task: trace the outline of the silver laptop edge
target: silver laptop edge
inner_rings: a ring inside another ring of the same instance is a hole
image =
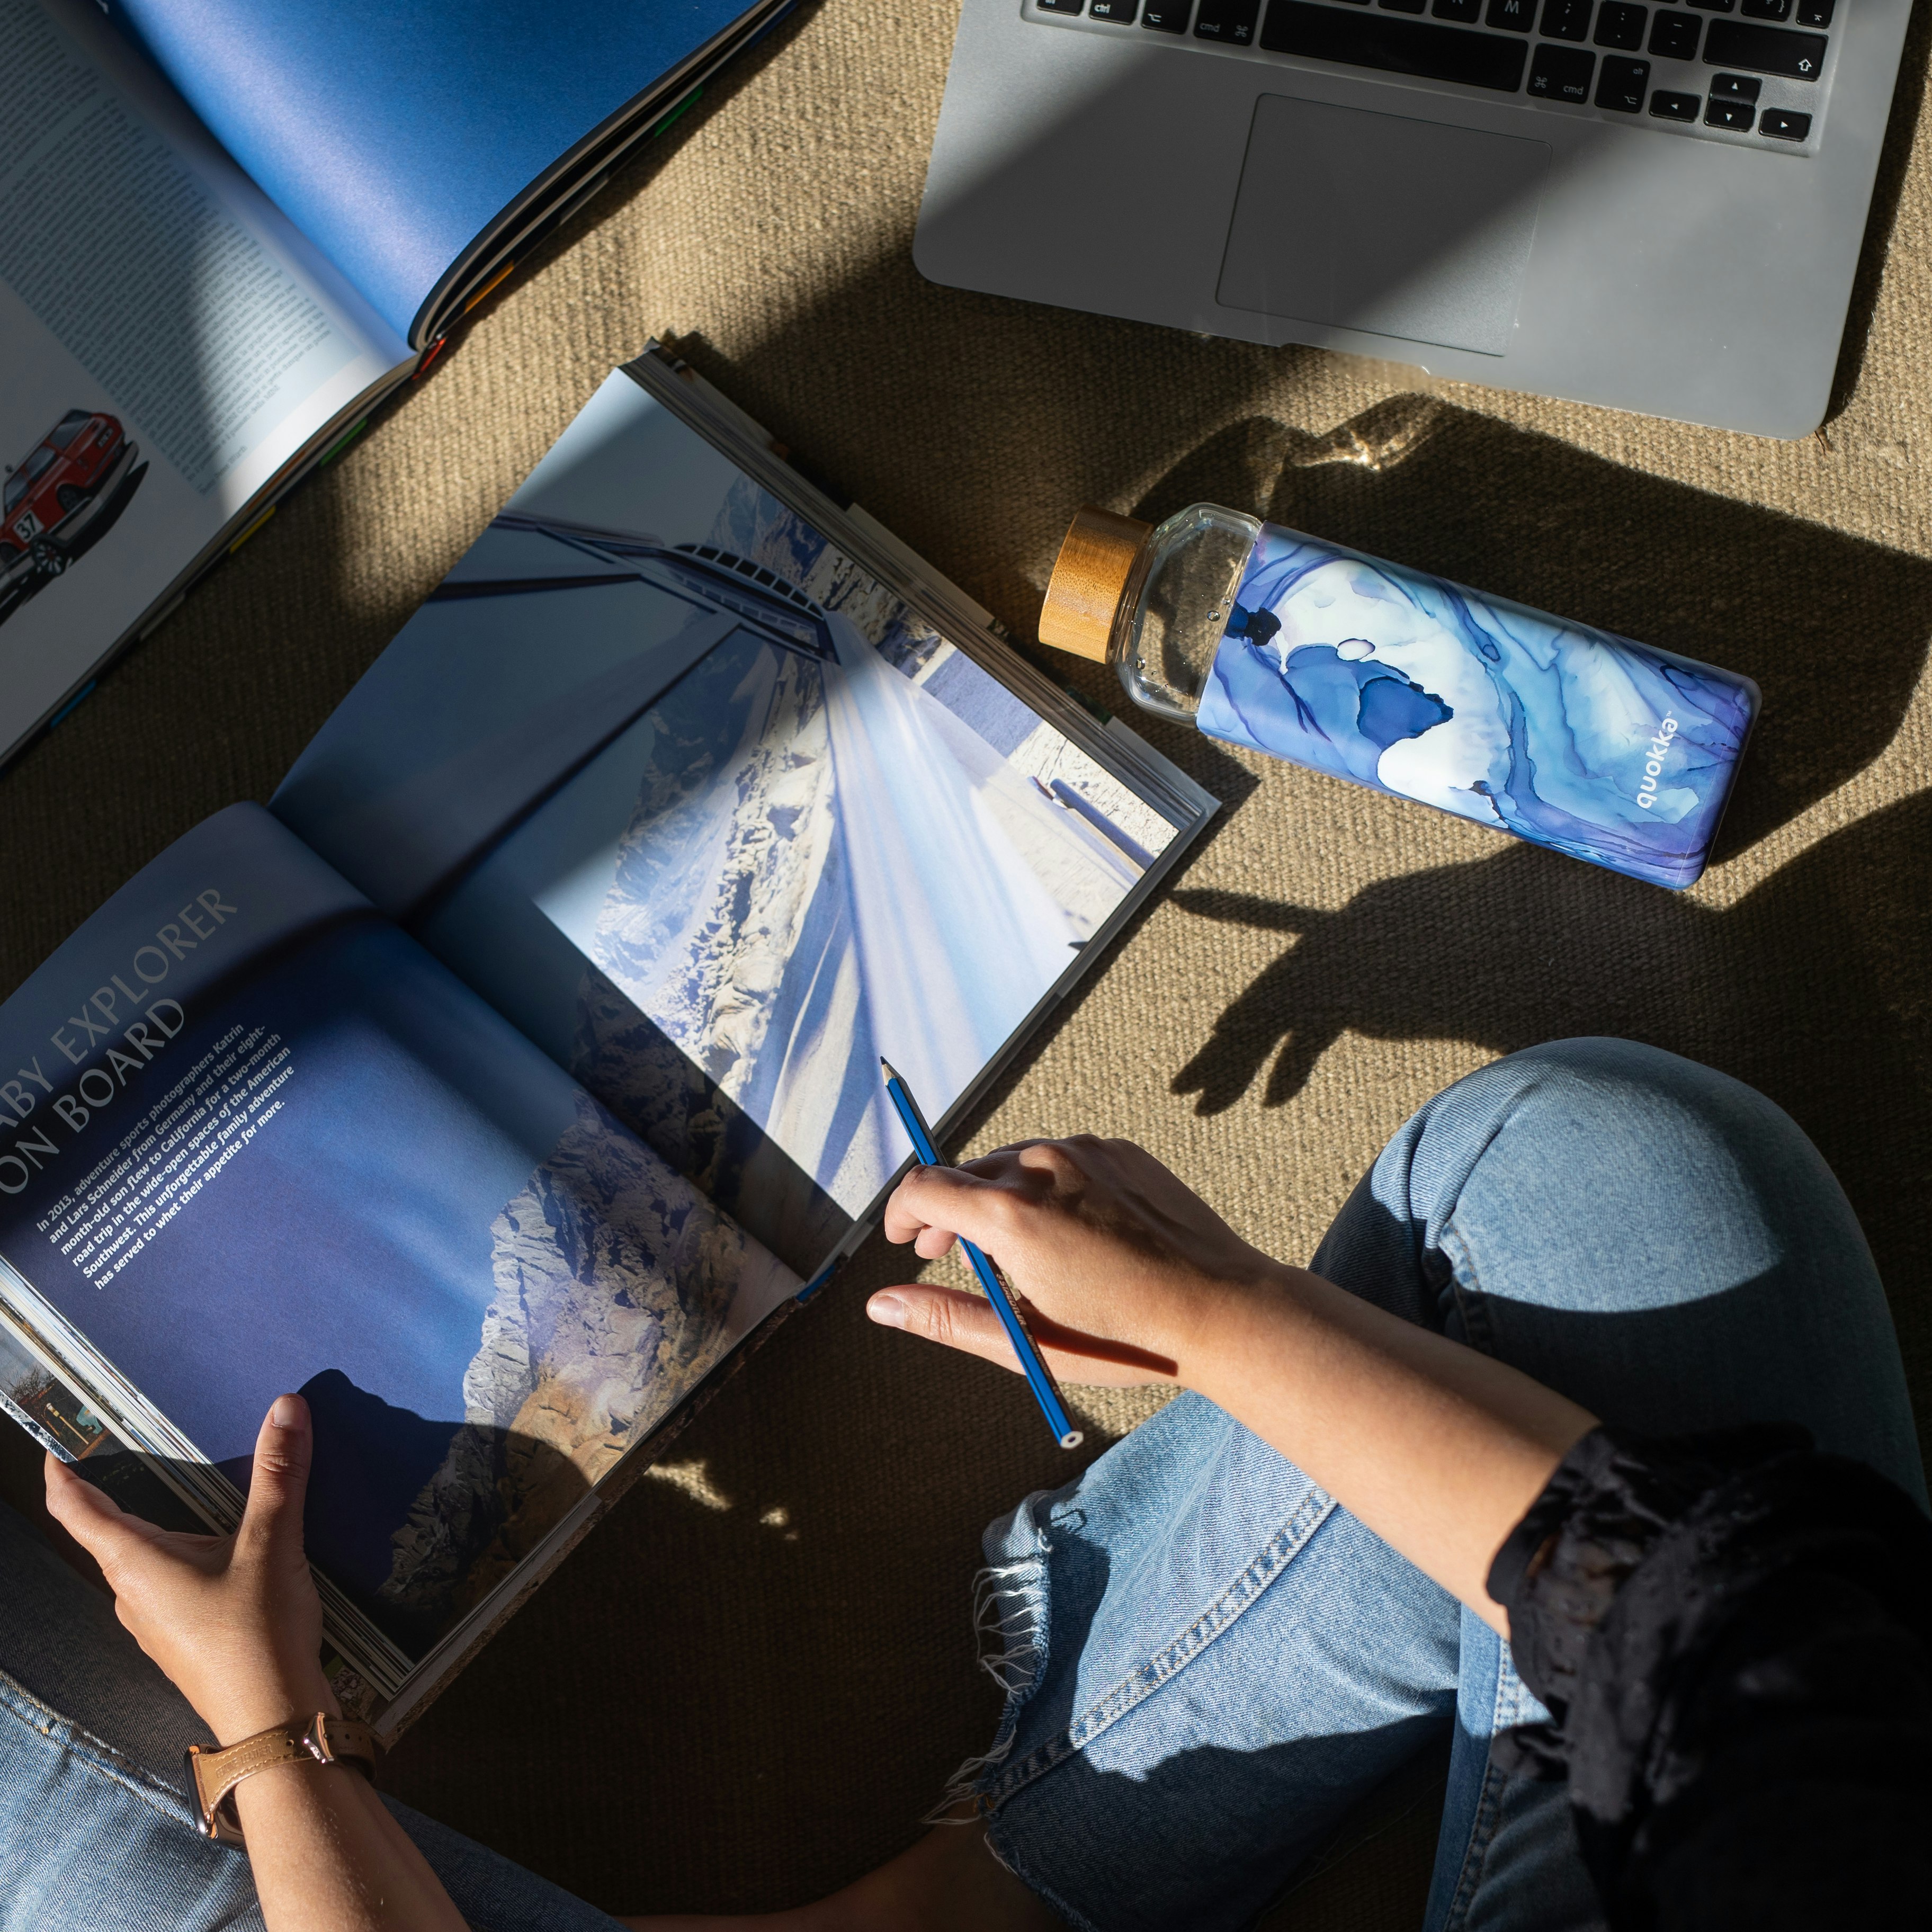
[[[1047,12],[1035,0],[964,0],[914,250],[921,272],[941,284],[1264,344],[1301,343],[1409,363],[1448,377],[1777,437],[1805,435],[1826,411],[1910,9],[1910,0],[1837,0],[1822,79],[1742,80],[1767,129],[1810,124],[1804,139],[1775,140],[1402,76]],[[1679,74],[1700,90],[1728,85],[1712,66],[1642,61],[1655,86]],[[1335,7],[1351,32],[1406,31]],[[1297,19],[1330,24],[1304,0]]]

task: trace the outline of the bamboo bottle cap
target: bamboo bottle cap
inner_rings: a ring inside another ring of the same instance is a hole
[[[1038,627],[1039,640],[1045,645],[1106,662],[1116,613],[1151,524],[1088,506],[1078,511],[1062,543],[1047,590]]]

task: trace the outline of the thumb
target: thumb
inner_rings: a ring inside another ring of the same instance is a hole
[[[238,1545],[262,1554],[287,1552],[299,1556],[302,1545],[302,1510],[312,1460],[312,1426],[308,1405],[301,1396],[286,1393],[274,1400],[258,1434],[245,1511],[238,1534]]]

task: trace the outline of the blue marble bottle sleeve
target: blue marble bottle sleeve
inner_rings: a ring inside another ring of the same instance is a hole
[[[1197,723],[1209,734],[1477,820],[1611,869],[1674,889],[1690,885],[1702,871],[1760,699],[1752,680],[1271,525],[1262,526],[1202,697]]]

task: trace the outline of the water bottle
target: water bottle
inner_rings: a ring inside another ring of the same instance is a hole
[[[1136,705],[1221,739],[1460,815],[1617,872],[1675,889],[1694,883],[1705,866],[1760,698],[1753,680],[1214,505],[1196,504],[1156,526],[1090,507],[1078,512],[1063,544],[1046,593],[1038,632],[1042,644],[1112,664]]]

